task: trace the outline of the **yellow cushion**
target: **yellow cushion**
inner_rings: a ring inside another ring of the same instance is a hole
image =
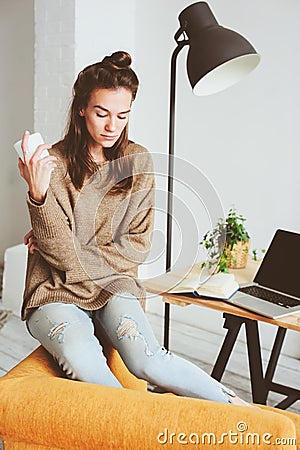
[[[0,380],[0,437],[5,441],[5,450],[99,450],[122,449],[135,450],[180,449],[187,447],[206,449],[222,449],[245,448],[249,449],[280,448],[296,449],[296,444],[282,447],[263,443],[263,435],[272,434],[272,438],[296,438],[295,424],[299,427],[298,416],[268,408],[258,409],[242,407],[202,400],[145,392],[145,383],[130,375],[132,388],[121,389],[70,380],[60,377],[52,358],[41,348],[37,350]],[[111,356],[122,374],[121,384],[127,383],[123,376],[128,380],[128,373],[119,367],[124,364],[114,351]],[[250,433],[255,442],[243,446],[240,441],[245,438],[246,433]],[[223,443],[218,445],[216,441],[222,440],[222,433],[226,433],[223,438]],[[239,439],[238,444],[234,443],[229,439]],[[193,445],[199,437],[199,445]],[[229,438],[229,433],[238,433]],[[243,432],[243,426],[248,428]],[[209,437],[206,433],[212,433]]]
[[[43,347],[39,346],[38,348],[6,374],[4,378],[21,377],[28,375],[42,375],[58,377],[63,377],[65,376],[51,356]],[[128,370],[117,351],[109,346],[105,346],[104,351],[109,366],[122,385],[124,387],[137,390],[147,390],[147,383],[143,380],[138,379],[132,374]]]

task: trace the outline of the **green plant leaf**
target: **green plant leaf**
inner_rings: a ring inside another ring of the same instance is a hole
[[[241,214],[237,214],[235,208],[231,207],[227,215],[224,219],[220,219],[217,224],[213,229],[206,232],[200,244],[202,246],[208,251],[208,257],[216,262],[219,258],[218,269],[222,272],[228,272],[228,266],[233,263],[232,258],[231,251],[236,243],[240,241],[247,242],[249,241],[250,237],[244,225],[246,218]]]

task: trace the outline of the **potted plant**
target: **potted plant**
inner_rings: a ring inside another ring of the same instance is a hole
[[[247,220],[241,215],[236,212],[235,208],[230,208],[230,209],[226,218],[220,220],[215,227],[215,228],[207,232],[200,243],[208,252],[208,261],[204,262],[202,266],[216,267],[215,271],[228,272],[228,268],[242,268],[246,267],[250,246],[250,237],[245,227],[244,222]]]

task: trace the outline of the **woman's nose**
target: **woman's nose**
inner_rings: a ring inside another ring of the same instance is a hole
[[[110,119],[109,117],[106,123],[106,130],[110,131],[114,131],[116,128],[116,119],[114,117],[110,117]]]

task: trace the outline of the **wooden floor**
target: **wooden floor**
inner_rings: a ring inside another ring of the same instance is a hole
[[[16,315],[12,315],[4,326],[0,331],[0,376],[4,375],[9,370],[30,353],[38,346],[38,342],[28,333],[25,323],[20,320]]]
[[[172,319],[170,342],[170,350],[193,362],[209,373],[210,373],[222,342],[223,337],[198,328],[180,323]],[[35,349],[38,345],[37,341],[30,336],[24,323],[17,316],[12,315],[7,323],[0,331],[0,377],[4,374]],[[236,346],[225,373],[222,382],[237,392],[240,396],[251,402],[250,385],[248,374],[248,365],[245,346],[242,342],[238,342]],[[275,377],[275,381],[295,387],[300,389],[300,361],[290,357],[284,356],[280,356],[279,365]],[[163,327],[162,318],[156,314],[147,313],[148,318],[159,341],[162,342],[162,331]],[[282,399],[281,395],[270,393],[268,400],[268,404],[272,406]],[[300,414],[300,400],[287,410]],[[268,356],[268,352],[263,350],[264,363],[266,364]]]

